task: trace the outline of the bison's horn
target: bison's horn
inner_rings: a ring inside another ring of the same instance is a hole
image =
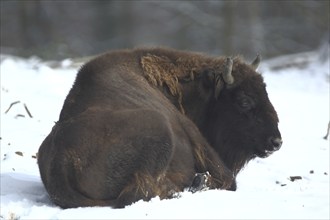
[[[234,81],[234,77],[233,79],[232,72],[233,62],[232,58],[227,57],[225,62],[224,65],[224,70],[222,74],[222,78],[225,83],[228,84],[232,84]],[[214,94],[216,99],[218,99],[218,97],[223,86],[223,83],[221,79],[221,75],[219,74],[220,75],[215,76],[215,87]]]
[[[226,60],[225,67],[223,75],[223,80],[224,78],[225,83],[230,84],[232,84],[234,81],[234,79],[232,75],[233,59],[228,57]]]
[[[261,56],[258,54],[254,60],[251,64],[252,67],[255,71],[257,69],[259,65],[261,60]]]

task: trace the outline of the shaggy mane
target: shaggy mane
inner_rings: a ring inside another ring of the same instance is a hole
[[[162,86],[166,85],[173,96],[178,98],[178,102],[180,110],[184,115],[184,109],[182,105],[182,93],[179,80],[182,80],[186,82],[193,81],[197,76],[203,72],[202,70],[209,66],[212,66],[211,62],[214,62],[214,60],[210,60],[209,62],[201,62],[200,55],[191,56],[189,59],[184,59],[180,57],[173,61],[169,57],[165,56],[159,56],[152,54],[148,54],[141,58],[141,65],[144,73],[144,77],[153,85],[162,87]],[[218,65],[223,63],[221,59],[220,62],[218,60]]]

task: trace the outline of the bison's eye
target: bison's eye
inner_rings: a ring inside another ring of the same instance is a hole
[[[238,104],[241,110],[244,111],[248,111],[252,109],[255,105],[255,103],[252,98],[248,96],[243,93],[241,94],[239,94],[238,99]]]

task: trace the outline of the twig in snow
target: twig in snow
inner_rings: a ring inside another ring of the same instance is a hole
[[[303,178],[300,176],[290,176],[290,181],[294,182],[296,180],[300,180]]]
[[[326,141],[327,140],[329,135],[330,129],[330,121],[329,121],[326,135],[323,137]]]
[[[27,106],[24,102],[24,107],[30,118],[34,118],[33,117],[28,108],[27,107]]]
[[[5,112],[5,114],[8,113],[12,106],[16,104],[20,103],[20,101],[16,101],[12,103],[11,103],[9,107]]]
[[[20,156],[23,156],[23,153],[20,151],[17,151],[14,153]]]

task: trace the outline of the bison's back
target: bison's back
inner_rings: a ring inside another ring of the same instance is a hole
[[[75,82],[66,99],[62,108],[59,121],[64,120],[81,113],[90,107],[100,107],[115,110],[120,110],[142,108],[154,109],[160,111],[177,111],[171,102],[164,96],[162,92],[158,89],[150,85],[143,75],[144,74],[140,63],[139,52],[134,53],[124,51],[120,51],[103,55],[84,65],[78,72]]]

